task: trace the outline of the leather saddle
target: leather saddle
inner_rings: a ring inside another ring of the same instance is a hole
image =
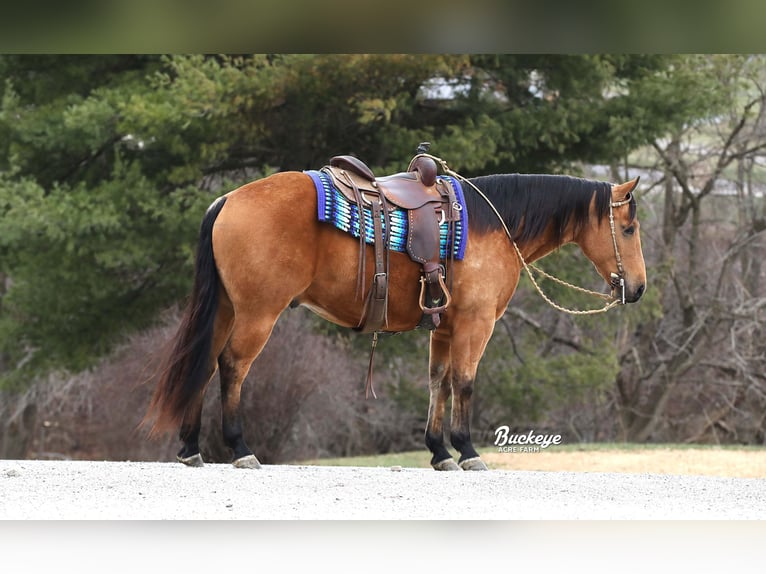
[[[433,159],[423,156],[416,156],[410,164],[409,171],[379,178],[375,177],[369,167],[360,160],[352,156],[335,156],[330,161],[330,168],[337,168],[334,172],[340,175],[344,172],[349,174],[360,190],[375,195],[383,192],[390,206],[406,209],[417,209],[430,202],[441,202],[441,193],[436,190],[436,165]],[[357,201],[347,184],[338,188],[352,202]],[[363,197],[366,206],[370,206],[370,200]]]
[[[412,159],[406,172],[377,178],[366,164],[357,158],[349,155],[335,156],[322,170],[331,176],[336,188],[351,202],[359,206],[360,217],[367,217],[364,207],[371,212],[374,237],[375,271],[361,320],[356,329],[361,332],[376,333],[382,331],[387,322],[389,259],[389,244],[382,228],[389,229],[389,213],[398,208],[405,210],[408,218],[407,251],[411,259],[422,266],[419,304],[423,314],[419,326],[433,330],[440,325],[440,315],[449,305],[451,297],[446,284],[447,270],[440,257],[440,226],[446,222],[449,226],[448,237],[454,242],[454,222],[460,218],[461,207],[450,182],[437,178],[437,165],[430,156],[420,153]],[[360,243],[357,294],[365,291],[365,234],[360,232]],[[450,245],[447,250],[448,254],[454,253],[454,246]],[[424,150],[422,143],[418,151]]]

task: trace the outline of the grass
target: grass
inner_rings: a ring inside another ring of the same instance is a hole
[[[708,475],[753,478],[766,477],[766,449],[756,446],[724,445],[603,443],[552,445],[539,452],[504,453],[491,446],[477,449],[490,469],[503,470],[532,471],[610,472]],[[292,464],[322,466],[336,466],[430,468],[430,454],[424,447],[423,450],[368,456],[317,459],[298,462]]]
[[[546,451],[557,452],[611,451],[615,450],[626,451],[663,450],[667,449],[674,450],[729,450],[736,451],[740,450],[763,451],[763,447],[750,445],[724,445],[702,444],[674,443],[618,443],[582,443],[558,445],[553,445],[547,448]],[[496,452],[496,447],[487,447],[484,452]]]
[[[330,458],[316,459],[294,463],[291,464],[296,464],[318,466],[348,466],[371,467],[383,467],[400,466],[410,468],[430,468],[430,454],[425,448],[421,451],[415,451],[377,455],[340,458]]]

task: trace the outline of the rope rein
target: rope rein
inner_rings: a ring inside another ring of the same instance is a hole
[[[470,185],[489,206],[497,217],[537,292],[549,305],[558,310],[573,315],[589,315],[603,313],[616,306],[624,303],[624,286],[622,261],[617,245],[613,209],[625,205],[630,202],[630,198],[619,202],[610,202],[609,209],[609,218],[611,234],[617,263],[618,275],[612,274],[613,278],[613,286],[621,286],[623,291],[622,298],[618,298],[574,285],[553,276],[539,268],[526,262],[518,246],[504,220],[489,198],[469,180],[451,169],[443,159],[426,153],[421,154],[432,159],[440,164],[445,173]],[[557,304],[546,295],[534,277],[533,271],[561,285],[606,301],[606,303],[602,308],[581,310],[567,308]],[[615,285],[614,281],[619,282]]]

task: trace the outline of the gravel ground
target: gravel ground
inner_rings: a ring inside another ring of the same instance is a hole
[[[557,520],[582,519],[766,519],[766,479],[757,479],[641,474],[508,471],[438,473],[429,469],[265,465],[259,470],[238,470],[229,465],[209,464],[202,468],[189,468],[177,463],[62,461],[0,461],[0,519],[126,519],[145,520],[168,519],[245,519],[249,520],[342,519],[368,520],[388,519]]]

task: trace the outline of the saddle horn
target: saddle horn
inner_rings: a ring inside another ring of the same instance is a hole
[[[408,172],[413,172],[417,171],[420,175],[420,180],[424,186],[431,187],[435,184],[437,175],[437,167],[435,161],[430,157],[423,155],[427,153],[430,147],[430,142],[421,142],[417,148],[417,154],[408,167]]]

